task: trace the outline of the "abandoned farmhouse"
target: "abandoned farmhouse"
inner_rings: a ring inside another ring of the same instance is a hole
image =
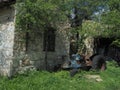
[[[69,60],[70,56],[70,48],[71,40],[69,30],[71,26],[69,23],[66,24],[61,27],[60,26],[57,30],[51,27],[47,28],[50,29],[46,32],[42,32],[39,30],[36,32],[22,33],[17,32],[16,28],[15,27],[16,11],[14,7],[10,5],[15,4],[15,0],[0,0],[0,74],[2,75],[9,76],[15,73],[25,67],[30,68],[35,68],[39,70],[43,70],[47,68],[49,70],[53,70],[55,65],[62,64],[65,60]],[[112,38],[95,38],[89,37],[84,40],[85,47],[83,53],[92,55],[93,54],[96,52],[98,52],[102,54],[105,54],[109,56],[113,56],[114,57],[116,52],[118,53],[120,52],[118,49],[112,48],[108,48],[108,47],[113,40]],[[48,47],[46,44],[46,39],[47,41]],[[46,51],[46,45],[47,47],[47,53]],[[106,49],[106,53],[105,51]],[[113,53],[114,51],[114,55]]]

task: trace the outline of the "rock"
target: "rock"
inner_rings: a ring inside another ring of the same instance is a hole
[[[18,72],[19,74],[23,74],[29,71],[35,71],[37,69],[33,66],[23,66],[25,67],[20,67],[18,68]]]
[[[103,81],[99,75],[86,75],[85,77],[90,80],[99,82]]]
[[[104,81],[100,78],[96,79],[97,83],[98,82]]]

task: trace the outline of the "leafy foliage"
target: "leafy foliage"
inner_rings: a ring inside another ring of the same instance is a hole
[[[120,47],[120,39],[117,39],[110,44],[114,46]]]
[[[101,24],[93,21],[84,21],[82,25],[82,30],[79,30],[80,34],[84,37],[92,36],[93,37],[101,35],[102,29],[103,29]]]
[[[87,20],[88,21],[84,21],[82,24],[82,29],[80,29],[78,30],[80,34],[83,38],[90,36],[95,37],[99,37],[110,38],[114,37],[119,38],[120,31],[115,31],[111,29],[108,29],[108,26],[105,24],[100,23],[98,22]]]
[[[101,1],[95,0],[54,0],[18,0],[16,6],[17,6],[17,10],[16,25],[19,31],[21,30],[22,31],[28,32],[32,30],[45,30],[47,26],[48,27],[51,27],[56,28],[62,24],[60,23],[65,23],[68,19],[68,17],[72,24],[73,23],[77,23],[78,21],[79,25],[76,27],[72,28],[72,32],[73,34],[79,32],[79,33],[83,39],[84,38],[88,36],[99,37],[107,37],[112,38],[114,37],[119,38],[120,36],[120,7],[119,0],[99,0]],[[92,15],[96,12],[101,10],[105,10],[106,6],[107,8],[107,10],[101,13],[99,13],[101,17],[101,21],[95,21],[97,22],[92,21],[88,22],[90,21],[84,22],[84,20],[86,20],[91,19],[91,15]],[[75,14],[74,20],[73,18],[72,20],[72,15],[70,14]],[[73,10],[74,8],[75,10],[75,11]],[[78,27],[79,26],[81,27]]]
[[[22,2],[18,1],[18,3],[16,5],[18,13],[17,12],[16,24],[17,28],[19,28],[21,30],[27,30],[25,31],[34,30],[38,30],[42,28],[42,29],[48,27],[50,27],[52,25],[55,27],[57,23],[59,23],[64,20],[66,20],[66,16],[64,14],[60,9],[59,6],[60,2],[56,2],[51,0],[44,1],[46,0],[26,0],[24,1],[20,1]]]
[[[108,4],[109,8],[109,11],[104,13],[103,12],[102,18],[102,22],[107,25],[107,28],[105,28],[113,32],[113,34],[115,37],[119,37],[120,33],[120,1],[118,0],[109,0],[107,4]]]
[[[16,26],[21,30],[27,30],[31,29],[33,30],[41,28],[46,28],[46,26],[50,26],[51,25],[55,27],[65,20],[69,17],[69,20],[71,16],[70,15],[74,13],[76,16],[77,21],[81,22],[80,24],[81,26],[82,20],[86,18],[86,19],[90,18],[90,17],[96,9],[103,1],[93,0],[92,1],[88,0],[75,0],[77,1],[71,0],[40,0],[17,0],[17,4],[16,5],[18,14],[17,12]],[[71,11],[74,9],[75,9],[75,11]]]

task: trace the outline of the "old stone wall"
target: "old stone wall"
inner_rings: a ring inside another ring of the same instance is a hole
[[[85,55],[89,55],[90,56],[94,54],[94,38],[92,37],[87,37],[84,41],[85,48],[84,52],[85,50]]]
[[[5,8],[0,8],[0,74],[2,75],[6,75],[10,76],[12,71],[10,70],[12,70],[13,60],[12,62],[13,56],[13,51],[14,37],[15,23],[14,24],[15,16],[15,11],[13,7],[3,7]]]
[[[43,31],[39,30],[35,31],[33,31],[29,32],[29,34],[28,38],[26,38],[26,35],[23,31],[22,35],[20,32],[16,32],[15,37],[14,52],[14,56],[15,60],[13,61],[19,61],[17,62],[16,63],[16,67],[20,67],[33,66],[37,69],[41,70],[45,69],[45,51],[43,51],[43,47],[44,47],[43,43],[44,37]],[[62,29],[58,29],[57,31],[56,29],[55,36],[55,51],[48,51],[47,56],[47,64],[48,70],[53,70],[55,65],[60,64],[62,64],[65,60],[69,59],[69,41],[68,32],[66,30]],[[26,42],[27,39],[27,43]]]

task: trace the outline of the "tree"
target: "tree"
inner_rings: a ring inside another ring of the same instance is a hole
[[[104,6],[104,5],[106,2],[106,0],[99,0],[101,1],[95,0],[91,0],[93,1],[87,0],[64,0],[65,3],[62,4],[62,6],[67,13],[65,13],[69,16],[72,26],[74,27],[81,26],[82,25],[82,21],[85,20],[91,20],[92,19],[91,16],[91,14],[92,16],[94,12],[98,11],[100,6]]]
[[[113,37],[119,37],[120,33],[120,4],[119,0],[110,0],[107,2],[108,8],[109,6],[109,11],[102,14],[102,19],[103,25],[104,23],[107,27],[106,30],[111,31]]]
[[[64,9],[66,10],[67,14],[68,15],[71,22],[71,26],[74,31],[73,30],[74,34],[73,37],[75,37],[75,41],[76,45],[75,43],[74,47],[72,47],[72,45],[71,43],[71,48],[74,48],[75,49],[76,47],[77,50],[74,51],[76,52],[78,50],[78,47],[79,43],[78,45],[79,41],[79,31],[77,30],[82,29],[82,26],[83,20],[90,20],[92,19],[91,16],[96,10],[97,12],[97,8],[101,5],[103,5],[101,4],[105,1],[101,0],[100,1],[96,0],[91,0],[93,1],[87,0],[63,0],[68,2],[63,4],[63,5],[65,8]],[[66,5],[68,7],[65,7]]]
[[[24,30],[22,29],[26,30],[31,29],[31,30],[37,28],[45,28],[50,25],[56,26],[56,23],[58,23],[62,21],[64,18],[65,20],[65,15],[63,13],[60,9],[59,6],[59,2],[57,5],[55,2],[53,3],[54,0],[53,1],[51,0],[45,0],[47,1],[43,0],[27,0],[19,2],[16,6],[19,8],[17,8],[18,12],[17,17],[16,24],[18,28]]]

